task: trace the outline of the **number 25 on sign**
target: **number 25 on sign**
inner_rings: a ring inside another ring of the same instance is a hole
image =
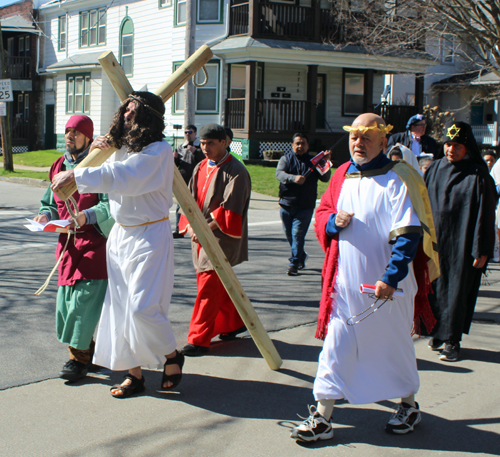
[[[11,84],[11,80],[9,79],[0,79],[0,101],[4,101],[5,102],[9,101],[13,101],[13,96]]]

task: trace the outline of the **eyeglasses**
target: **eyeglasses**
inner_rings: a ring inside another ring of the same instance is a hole
[[[375,300],[373,304],[360,313],[357,314],[348,318],[346,322],[347,325],[351,326],[355,325],[359,323],[374,313],[388,301],[391,300],[395,300],[392,298],[388,299],[382,298],[377,298],[374,293],[367,296],[371,299]],[[383,302],[377,305],[378,301],[382,301]],[[359,317],[359,319],[355,319]]]
[[[186,134],[191,134],[194,132],[191,130],[187,130],[183,132]]]

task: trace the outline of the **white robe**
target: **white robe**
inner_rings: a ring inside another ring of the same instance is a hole
[[[168,216],[173,202],[172,193],[174,162],[171,146],[165,141],[151,143],[139,153],[129,153],[123,148],[113,154],[102,167],[75,169],[75,179],[80,193],[108,193],[111,213],[116,222],[110,234],[107,244],[107,264],[109,283],[97,332],[94,363],[115,370],[126,370],[139,366],[157,369],[163,365],[166,356],[176,349],[176,342],[168,314],[174,279],[174,258],[172,232],[169,220],[136,227],[123,227],[158,221]]]
[[[318,370],[313,390],[316,399],[345,399],[354,404],[369,403],[399,397],[405,397],[418,392],[419,380],[411,331],[413,322],[414,298],[417,288],[411,263],[407,277],[397,285],[404,290],[405,296],[386,303],[376,312],[354,326],[346,325],[347,319],[365,310],[374,300],[359,292],[360,284],[374,284],[383,276],[392,251],[388,235],[395,229],[411,226],[420,226],[417,214],[413,209],[407,189],[395,172],[390,172],[370,178],[346,178],[341,191],[337,208],[354,214],[349,225],[339,233],[339,262],[335,290],[336,311],[332,316],[319,360]]]

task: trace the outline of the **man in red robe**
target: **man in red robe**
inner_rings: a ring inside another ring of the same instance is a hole
[[[251,188],[250,176],[244,165],[233,157],[227,149],[228,144],[225,128],[216,124],[209,124],[200,129],[199,136],[202,150],[206,157],[195,169],[189,187],[198,205],[231,265],[236,265],[248,259],[248,238],[247,217]],[[218,334],[222,340],[232,339],[238,334],[246,330],[242,320],[190,225],[184,214],[179,222],[179,232],[190,234],[192,242],[193,261],[197,274],[197,284],[198,294],[195,302],[188,335],[188,343],[181,351],[187,356],[199,356],[208,353],[211,339]]]

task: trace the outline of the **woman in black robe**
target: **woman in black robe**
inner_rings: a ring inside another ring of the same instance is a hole
[[[447,126],[444,138],[444,157],[434,162],[427,171],[424,177],[428,189],[436,230],[441,275],[433,284],[434,294],[430,294],[429,299],[437,321],[429,347],[434,350],[439,350],[445,344],[439,359],[446,361],[456,361],[459,357],[462,334],[468,335],[476,302],[482,274],[485,270],[488,260],[492,258],[495,240],[495,210],[497,197],[494,182],[489,174],[487,166],[481,156],[469,124],[462,122],[451,122]]]

